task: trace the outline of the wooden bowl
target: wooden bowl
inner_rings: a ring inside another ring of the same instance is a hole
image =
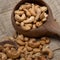
[[[46,3],[42,0],[21,0],[15,7],[13,10],[11,18],[12,22],[13,25],[17,33],[18,31],[19,34],[23,34],[24,36],[33,37],[38,37],[46,35],[46,33],[50,32],[45,28],[45,25],[49,25],[47,24],[51,22],[51,20],[54,20],[51,9],[50,8],[47,4],[48,3]],[[27,2],[32,3],[33,3],[44,6],[47,6],[48,10],[47,14],[48,12],[48,17],[46,22],[41,26],[39,28],[28,30],[30,31],[26,31],[21,28],[21,26],[16,25],[15,20],[15,16],[14,11],[17,10],[18,10],[18,8],[23,4]]]

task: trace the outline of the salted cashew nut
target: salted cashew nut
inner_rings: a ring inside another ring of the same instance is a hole
[[[21,52],[24,47],[22,46],[20,47],[19,47],[15,54],[10,50],[11,49],[6,50],[6,53],[9,58],[14,58],[12,59],[17,58],[20,56]]]
[[[26,15],[24,14],[22,14],[22,16],[17,15],[19,14],[15,14],[15,17],[16,21],[21,22],[25,20],[26,19]]]
[[[53,51],[49,48],[46,47],[42,49],[42,53],[44,53],[48,55],[47,57],[50,59],[53,58]]]
[[[26,20],[22,21],[25,23],[32,23],[34,21],[35,17],[33,16],[32,16]]]
[[[0,53],[0,59],[3,60],[7,60],[7,55],[1,52]]]
[[[21,11],[17,10],[13,13],[20,15],[24,14],[24,11]]]

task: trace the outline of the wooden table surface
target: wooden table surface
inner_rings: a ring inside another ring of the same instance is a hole
[[[12,25],[11,20],[11,14],[14,7],[20,0],[0,0],[0,40],[1,42],[1,38],[8,36],[14,36],[12,35],[16,32],[15,31]],[[60,23],[60,0],[44,0],[50,7],[53,13],[54,18],[55,18],[59,25]],[[56,48],[60,47],[60,42],[58,40],[52,39],[52,44],[51,42],[52,48],[55,48],[58,47]],[[55,52],[56,54],[55,53],[55,58],[51,59],[54,60],[60,60],[60,51]]]

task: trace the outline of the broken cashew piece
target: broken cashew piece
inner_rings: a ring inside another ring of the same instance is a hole
[[[22,14],[22,16],[19,16],[17,13],[15,16],[16,21],[21,22],[25,20],[26,18],[25,14]]]

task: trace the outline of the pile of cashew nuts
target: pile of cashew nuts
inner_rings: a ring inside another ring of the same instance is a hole
[[[32,3],[26,3],[22,5],[21,5],[18,10],[14,11],[15,15],[16,24],[22,28],[24,30],[29,30],[37,28],[44,24],[45,21],[46,23],[48,15],[47,10],[48,10],[46,6],[42,6]]]
[[[48,45],[49,45],[50,41],[51,40],[47,37],[43,37],[39,39],[32,38],[24,37],[23,35],[19,35],[16,37],[10,37],[9,39],[12,41],[17,43],[18,48],[17,49],[13,47],[15,46],[10,44],[5,44],[2,46],[1,44],[0,47],[0,60],[47,60],[53,58],[53,52]]]

